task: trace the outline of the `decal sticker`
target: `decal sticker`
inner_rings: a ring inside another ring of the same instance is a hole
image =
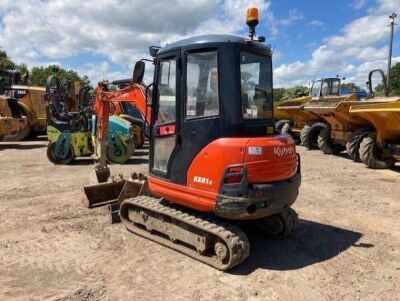
[[[212,185],[212,180],[208,178],[198,176],[194,176],[193,180],[195,183],[199,183],[203,184]]]
[[[248,147],[248,153],[251,155],[262,155],[262,147]]]

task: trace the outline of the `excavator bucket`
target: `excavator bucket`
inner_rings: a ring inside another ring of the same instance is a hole
[[[130,179],[124,179],[121,174],[118,178],[111,177],[108,181],[99,182],[105,179],[100,177],[105,174],[99,174],[94,170],[91,175],[91,183],[82,187],[82,193],[81,200],[83,205],[88,208],[98,207],[107,205],[114,204],[113,209],[117,203],[118,204],[127,198],[132,198],[142,194],[148,194],[147,182],[147,178],[141,174],[133,173]]]

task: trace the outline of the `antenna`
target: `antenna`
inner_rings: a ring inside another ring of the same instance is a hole
[[[392,54],[393,38],[394,26],[398,24],[395,23],[395,19],[397,16],[393,11],[392,15],[389,16],[390,22],[391,23],[389,25],[391,29],[390,30],[389,49],[388,61],[387,78],[387,86],[390,91],[390,74],[391,64]]]

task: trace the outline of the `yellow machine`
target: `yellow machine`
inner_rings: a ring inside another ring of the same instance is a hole
[[[400,97],[396,97],[396,100],[386,103],[371,104],[352,107],[350,108],[350,112],[368,121],[373,125],[374,129],[368,132],[360,143],[359,152],[360,159],[370,168],[380,169],[393,167],[395,161],[400,161]]]
[[[359,105],[365,103],[370,103],[374,101],[358,101],[356,94],[351,94],[347,97],[330,97],[329,99],[313,100],[304,106],[305,111],[318,115],[323,121],[323,126],[317,137],[318,146],[325,154],[336,154],[346,149],[346,146],[349,141],[357,140],[358,141],[369,126],[369,122],[366,120],[354,115],[349,112],[350,107]],[[358,160],[358,150],[352,150],[350,155],[354,160]]]
[[[337,98],[333,98],[325,100],[314,100],[305,105],[304,109],[320,116],[325,121],[325,125],[318,135],[318,146],[325,154],[336,154],[346,149],[350,158],[357,162],[361,161],[360,154],[360,144],[363,139],[368,136],[371,131],[371,124],[370,120],[359,114],[353,114],[350,108],[356,109],[359,106],[365,106],[377,104],[380,105],[397,101],[399,97],[384,97],[374,98],[371,81],[373,73],[378,72],[382,75],[382,82],[386,83],[386,78],[382,70],[372,70],[369,75],[369,79],[368,83],[370,91],[368,99],[358,102],[356,94],[351,94],[345,99]]]
[[[29,136],[34,137],[40,134],[46,134],[47,122],[46,105],[44,97],[46,91],[45,87],[40,87],[24,85],[12,85],[8,91],[13,93],[14,97],[16,98],[24,116],[28,117],[28,124],[12,135],[9,135],[4,138],[10,141],[20,141],[25,139]],[[64,84],[72,85],[70,91],[71,91],[69,105],[71,108],[77,104],[80,90],[80,84],[77,80],[73,85],[69,82]]]
[[[286,110],[280,109],[281,106],[285,106],[287,104],[296,103],[300,105],[301,104],[306,103],[311,100],[311,96],[300,96],[302,97],[298,97],[290,99],[279,101],[274,102],[274,117],[276,121],[276,129],[280,132],[284,124],[289,122],[293,118],[291,114],[289,114]]]
[[[4,136],[8,135],[13,134],[20,131],[20,129],[26,127],[28,123],[28,121],[26,117],[22,115],[17,104],[16,100],[10,97],[0,96],[0,140],[2,140]]]
[[[304,109],[306,105],[312,101],[325,101],[331,99],[346,99],[348,96],[339,96],[340,86],[340,78],[326,78],[313,81],[309,96],[305,96],[281,102],[276,105],[276,111],[278,114],[278,118],[284,114],[289,117],[286,119],[279,120],[275,125],[278,132],[290,133],[295,138],[300,139],[302,145],[310,149],[318,149],[318,135],[325,125],[322,118],[319,115]]]
[[[28,119],[28,124],[24,127],[18,132],[13,135],[8,136],[7,140],[19,141],[24,139],[29,136],[35,136],[38,134],[45,133],[46,129],[47,120],[46,113],[46,106],[44,98],[45,91],[45,87],[34,87],[23,85],[13,85],[10,90],[14,91],[14,95],[17,100],[22,112]]]
[[[369,122],[372,126],[365,133],[359,144],[359,157],[369,168],[380,169],[389,168],[393,167],[395,161],[400,161],[400,96],[388,97],[388,92],[386,84],[386,79],[382,70],[373,70],[369,76],[369,84],[370,94],[373,96],[371,80],[373,72],[378,72],[382,75],[385,92],[386,97],[380,97],[374,98],[375,103],[364,104],[350,107],[350,113]]]

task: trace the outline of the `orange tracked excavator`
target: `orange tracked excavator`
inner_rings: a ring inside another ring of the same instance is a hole
[[[195,37],[170,44],[162,48],[150,46],[150,53],[154,59],[155,70],[151,109],[152,114],[150,136],[149,177],[133,175],[132,179],[112,179],[105,160],[107,127],[110,102],[118,98],[114,93],[103,92],[101,82],[96,94],[96,110],[98,117],[97,157],[91,184],[83,186],[83,202],[87,208],[109,204],[114,218],[120,219],[129,231],[162,244],[221,270],[226,270],[241,263],[248,257],[250,245],[246,235],[233,221],[248,220],[275,237],[289,236],[296,228],[298,220],[297,214],[290,207],[296,200],[301,180],[299,156],[296,152],[294,141],[288,134],[274,134],[272,82],[272,54],[270,46],[264,44],[265,38],[255,36],[255,27],[258,23],[258,10],[253,8],[248,10],[247,23],[251,29],[248,38],[226,35],[211,35]],[[137,62],[132,81],[127,88],[136,91],[136,97],[146,99],[146,90],[138,88],[138,83],[143,79],[144,62]],[[122,88],[117,94],[125,92]]]

